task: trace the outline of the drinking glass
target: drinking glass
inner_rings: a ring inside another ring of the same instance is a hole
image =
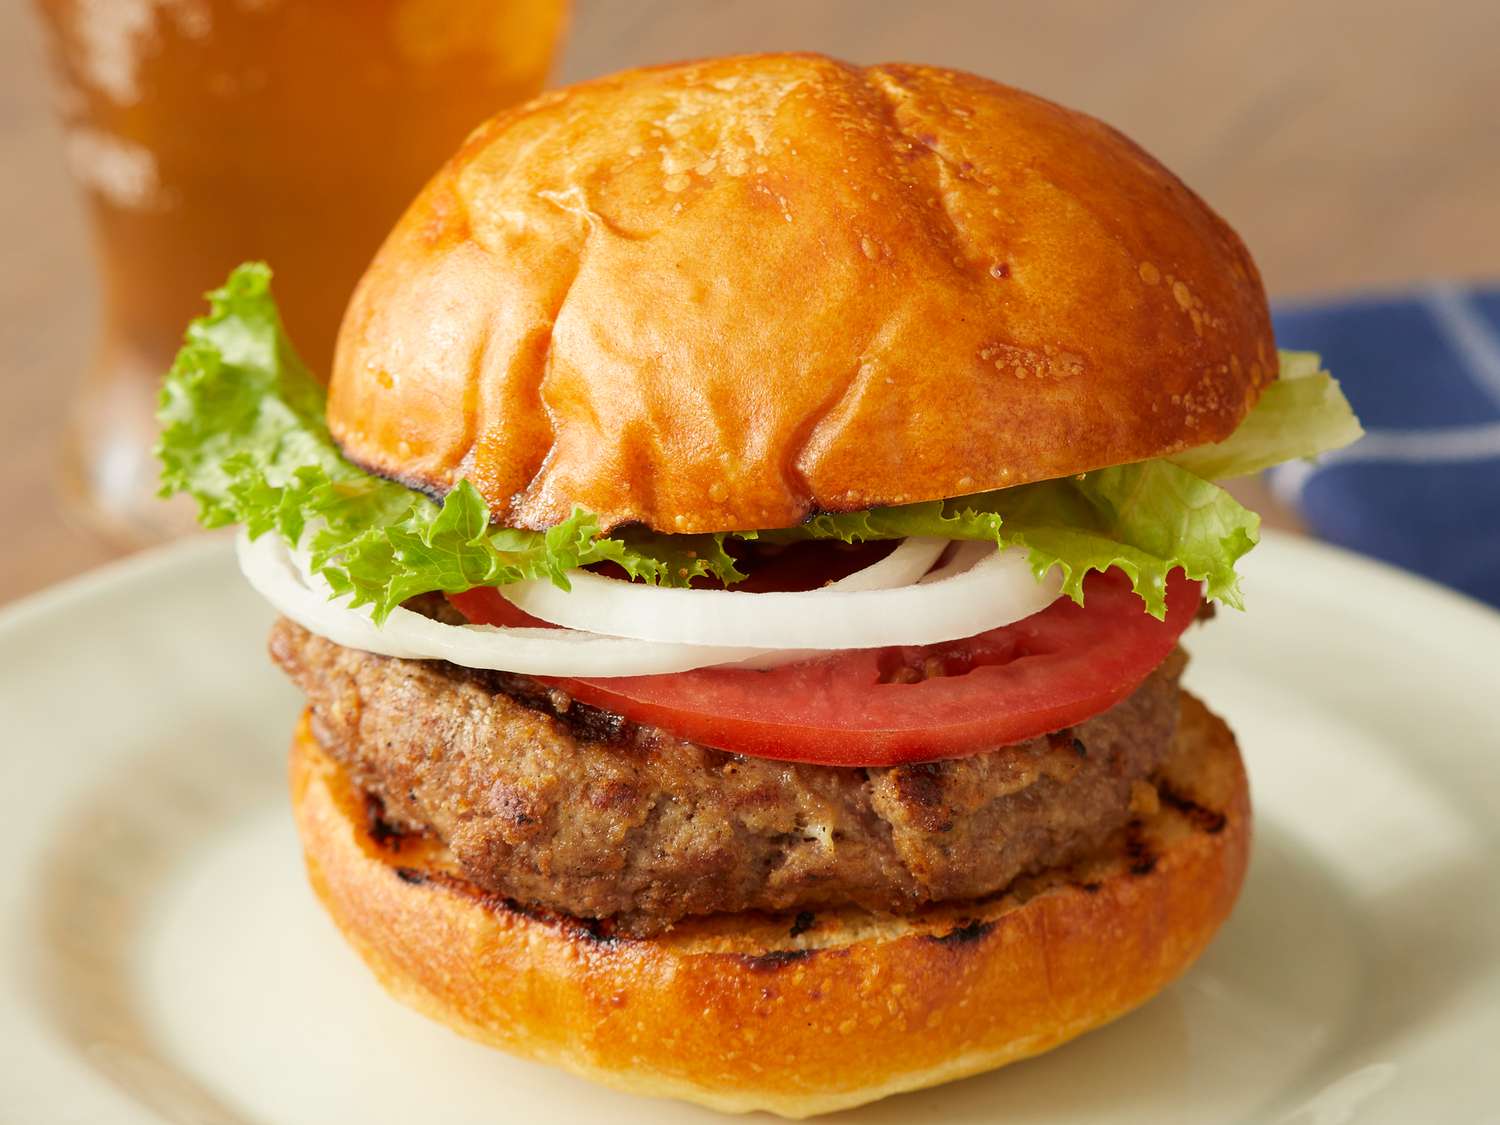
[[[92,366],[74,403],[63,472],[70,492],[96,524],[127,545],[184,531],[190,514],[156,499],[154,401],[188,319],[204,311],[202,296],[243,259],[270,261],[288,332],[313,371],[327,372],[343,306],[383,235],[424,181],[481,120],[540,91],[565,26],[567,0],[37,0],[53,56],[69,167],[87,195],[104,306]]]

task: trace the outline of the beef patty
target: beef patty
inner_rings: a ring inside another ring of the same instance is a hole
[[[685,916],[756,909],[785,910],[847,904],[897,913],[929,902],[980,897],[1002,889],[1020,875],[1067,862],[1124,824],[1135,805],[1154,797],[1145,782],[1167,753],[1177,722],[1180,650],[1115,707],[1069,730],[956,760],[883,768],[851,768],[775,762],[710,749],[582,704],[525,677],[469,670],[441,662],[390,658],[345,648],[281,619],[269,638],[272,656],[309,697],[314,733],[379,806],[379,816],[396,831],[435,833],[474,883],[518,902],[591,919],[610,919],[619,932],[646,937]]]

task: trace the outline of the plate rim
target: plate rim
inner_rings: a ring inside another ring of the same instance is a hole
[[[1456,630],[1455,645],[1464,648],[1500,639],[1500,611],[1468,596],[1381,561],[1298,535],[1272,531],[1264,535],[1267,594],[1305,570],[1311,577],[1306,591],[1326,604],[1329,612],[1343,612],[1378,603],[1386,628],[1399,629],[1406,614],[1414,610],[1425,618],[1417,627],[1442,633]],[[0,659],[13,654],[25,631],[47,626],[49,618],[99,606],[133,594],[153,598],[170,596],[170,577],[202,570],[224,575],[220,590],[248,594],[232,563],[232,539],[227,532],[200,535],[137,552],[58,583],[0,607]],[[148,1114],[153,1112],[114,1088],[109,1093],[120,1098],[119,1109]],[[1253,558],[1246,577],[1255,580],[1257,560]],[[128,1120],[166,1120],[153,1115]],[[1256,612],[1253,590],[1250,613]],[[0,987],[0,999],[9,992]]]
[[[152,545],[111,560],[0,604],[0,645],[4,640],[4,634],[30,624],[37,618],[49,615],[76,602],[98,594],[107,594],[111,588],[138,580],[157,571],[192,563],[224,551],[232,551],[233,535],[228,530],[214,529],[163,543]]]

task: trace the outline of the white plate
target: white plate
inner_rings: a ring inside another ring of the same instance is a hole
[[[263,655],[270,615],[236,574],[227,541],[212,539],[140,557],[52,591],[0,614],[0,779],[8,869],[0,884],[0,1119],[7,1122],[378,1123],[609,1119],[610,1123],[711,1121],[707,1111],[621,1095],[472,1045],[389,1001],[337,936],[306,888],[283,791],[283,754],[299,701]],[[1217,942],[1186,978],[1136,1014],[1042,1058],[944,1088],[892,1099],[842,1116],[872,1122],[1267,1122],[1276,1125],[1500,1121],[1500,833],[1500,615],[1391,570],[1301,541],[1270,537],[1246,564],[1250,614],[1225,613],[1192,638],[1191,684],[1235,725],[1250,765],[1259,814],[1255,859],[1241,904]]]

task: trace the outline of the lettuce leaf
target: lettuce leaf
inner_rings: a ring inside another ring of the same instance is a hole
[[[209,294],[211,312],[190,325],[185,342],[165,380],[158,413],[163,428],[156,452],[162,464],[161,495],[188,492],[198,501],[200,522],[207,528],[242,523],[253,538],[273,530],[293,545],[310,549],[312,566],[355,605],[370,605],[378,621],[410,596],[431,591],[457,592],[477,586],[546,578],[567,589],[567,571],[590,563],[615,562],[635,578],[681,585],[703,575],[733,583],[743,577],[724,548],[724,536],[640,536],[629,540],[603,536],[597,518],[581,509],[547,531],[492,527],[486,501],[463,480],[441,502],[360,469],[341,457],[324,420],[325,393],[293,353],[269,292],[270,270],[260,263],[237,268],[224,287]]]
[[[1055,566],[1061,572],[1063,593],[1083,603],[1083,579],[1089,571],[1117,567],[1126,573],[1152,616],[1164,617],[1166,576],[1180,566],[1190,578],[1205,580],[1209,598],[1242,609],[1234,565],[1258,540],[1259,517],[1241,506],[1224,490],[1167,461],[1155,460],[948,500],[839,515],[821,515],[796,528],[763,533],[761,537],[779,541],[807,538],[837,538],[849,542],[920,535],[995,541],[1003,547],[1026,547],[1033,572],[1040,579]]]
[[[1337,385],[1308,354],[1285,353],[1281,378],[1229,440],[1174,456],[964,497],[842,514],[818,514],[793,529],[676,536],[630,527],[605,535],[596,516],[581,509],[545,532],[492,526],[488,505],[468,481],[460,481],[441,502],[360,469],[343,458],[325,425],[325,393],[296,356],[282,329],[264,264],[241,265],[210,298],[210,314],[194,322],[164,385],[160,404],[162,496],[185,491],[196,497],[203,525],[244,524],[252,538],[272,531],[308,553],[311,565],[355,605],[369,605],[378,621],[412,595],[545,578],[566,589],[571,568],[610,561],[638,580],[684,586],[699,578],[737,583],[735,540],[786,542],[808,539],[873,540],[916,535],[985,540],[1026,549],[1037,577],[1057,567],[1066,593],[1081,603],[1086,573],[1117,566],[1128,575],[1150,614],[1163,617],[1166,576],[1174,567],[1205,581],[1210,599],[1241,607],[1234,563],[1257,542],[1259,519],[1207,478],[1251,472],[1289,457],[1306,456],[1352,441],[1360,431]]]
[[[1173,463],[1205,479],[1220,480],[1249,475],[1289,460],[1312,457],[1352,444],[1364,432],[1337,381],[1321,367],[1320,357],[1314,352],[1280,352],[1280,378],[1266,389],[1250,413],[1226,440],[1184,451],[1169,458]]]

